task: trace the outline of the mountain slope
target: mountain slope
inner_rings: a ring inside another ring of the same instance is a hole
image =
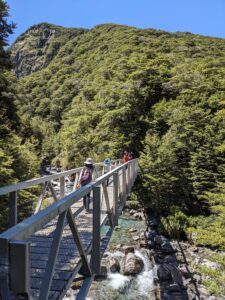
[[[18,88],[22,96],[20,100],[20,113],[23,123],[23,134],[28,138],[35,138],[37,151],[40,156],[47,156],[51,159],[60,159],[64,166],[80,165],[88,155],[99,161],[107,157],[119,157],[125,147],[131,148],[140,159],[141,174],[140,185],[137,184],[137,197],[147,206],[163,215],[171,217],[170,221],[171,233],[175,234],[177,228],[190,235],[198,230],[197,238],[193,235],[194,242],[206,244],[211,241],[211,245],[224,248],[225,242],[223,219],[224,213],[223,204],[225,200],[222,196],[224,188],[225,156],[225,101],[225,40],[186,33],[172,33],[151,29],[140,29],[112,24],[104,24],[65,39],[57,53],[42,69],[20,79],[18,83]],[[22,59],[26,60],[25,51]]]
[[[10,53],[15,72],[17,77],[21,77],[26,76],[43,68],[47,66],[56,55],[61,47],[70,39],[85,32],[85,29],[66,28],[59,26],[52,25],[47,23],[40,23],[42,24],[35,25],[30,28],[17,39],[10,49]]]

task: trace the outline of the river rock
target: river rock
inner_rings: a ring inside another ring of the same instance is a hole
[[[180,292],[181,290],[180,286],[176,283],[171,283],[173,284],[169,284],[167,287],[168,292]]]
[[[216,296],[210,296],[208,300],[217,300]]]
[[[157,231],[153,230],[149,231],[146,231],[145,233],[145,237],[148,241],[149,240],[153,242],[155,238],[158,234]]]
[[[134,213],[133,216],[134,217],[139,220],[143,220],[144,218],[144,216],[142,212],[136,212],[138,213]]]
[[[153,250],[151,249],[155,249],[155,243],[151,241],[148,241],[148,249]]]
[[[129,252],[134,253],[135,249],[135,247],[133,246],[123,246],[123,248],[122,248],[125,254],[125,255],[129,253]]]
[[[210,296],[209,295],[209,294],[208,290],[203,286],[200,286],[199,288],[198,286],[198,292],[199,292],[201,296],[206,297]]]
[[[132,228],[128,230],[130,231],[128,232],[132,233],[137,231],[137,229],[133,228]]]
[[[157,275],[160,280],[165,281],[170,280],[171,278],[171,274],[169,269],[165,267],[167,266],[163,265],[159,265],[157,269]]]
[[[147,219],[147,226],[150,226],[148,227],[153,228],[158,227],[159,223],[159,219],[156,217],[152,216],[148,216]]]
[[[129,212],[130,215],[134,215],[136,212],[136,210],[131,209]]]
[[[183,284],[182,276],[178,269],[173,265],[172,265],[170,270],[173,281],[179,285],[182,286]]]
[[[138,236],[134,236],[131,238],[135,241],[137,241],[141,238]]]
[[[222,266],[218,263],[210,261],[207,259],[203,259],[201,263],[201,265],[203,265],[207,267],[208,268],[216,270],[216,269],[220,269],[221,267]]]
[[[166,238],[162,235],[156,235],[154,239],[154,241],[157,245],[161,245],[165,242],[169,242],[167,238]]]
[[[145,238],[145,232],[141,232],[140,236],[141,238]]]
[[[197,274],[195,274],[194,273],[193,278],[197,283],[201,283],[202,279],[201,280],[201,275]]]
[[[177,264],[176,259],[177,258],[173,255],[168,255],[164,257],[164,263],[172,263]]]
[[[118,244],[116,247],[117,250],[120,250],[122,248],[122,244]]]
[[[111,273],[120,272],[120,265],[119,261],[116,257],[110,256],[107,259],[107,267],[110,271]]]
[[[145,241],[141,241],[139,244],[139,247],[142,248],[147,248],[148,246],[148,245]]]
[[[168,254],[173,254],[174,252],[174,250],[171,245],[169,241],[164,241],[161,245],[161,251],[162,249],[163,253]]]
[[[134,254],[129,252],[123,259],[121,263],[121,271],[123,275],[135,275],[141,272],[144,266],[144,264],[143,260]]]

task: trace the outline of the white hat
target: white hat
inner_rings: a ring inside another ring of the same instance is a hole
[[[87,158],[85,162],[84,163],[84,164],[88,164],[92,165],[93,164],[93,160],[91,158]]]

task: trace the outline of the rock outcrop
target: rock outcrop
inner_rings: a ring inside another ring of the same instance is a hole
[[[66,28],[45,23],[40,23],[42,24],[35,25],[29,28],[25,33],[21,35],[9,49],[10,53],[11,60],[17,77],[23,77],[40,70],[45,67],[47,67],[52,60],[58,53],[62,46],[67,42],[73,37],[83,34],[87,30],[83,29],[71,28]]]

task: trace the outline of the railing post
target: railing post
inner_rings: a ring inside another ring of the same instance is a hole
[[[60,178],[60,199],[64,197],[65,195],[65,176],[61,177]]]
[[[135,179],[138,173],[138,159],[136,159],[135,162]]]
[[[92,247],[91,264],[92,272],[95,276],[100,274],[100,243],[101,239],[100,224],[100,206],[101,190],[100,186],[96,186],[94,187],[93,188],[93,234]]]
[[[126,171],[125,167],[123,167],[122,172],[122,183],[123,197],[123,204],[125,203],[126,199],[127,192],[126,187]]]
[[[113,175],[113,212],[114,226],[117,226],[118,224],[118,172],[114,172]]]
[[[133,186],[135,179],[135,162],[133,159],[131,163],[131,167],[132,173],[131,171],[132,177],[132,186]]]
[[[131,174],[130,165],[131,165],[129,162],[128,167],[128,195],[130,193],[131,183],[130,178],[131,180]]]
[[[17,193],[15,190],[14,192],[10,192],[9,195],[9,227],[11,227],[17,224]]]
[[[27,294],[29,300],[30,288],[30,243],[26,241],[12,241],[10,243],[9,266],[9,275],[10,273],[9,281],[10,289],[16,294],[24,293]]]

